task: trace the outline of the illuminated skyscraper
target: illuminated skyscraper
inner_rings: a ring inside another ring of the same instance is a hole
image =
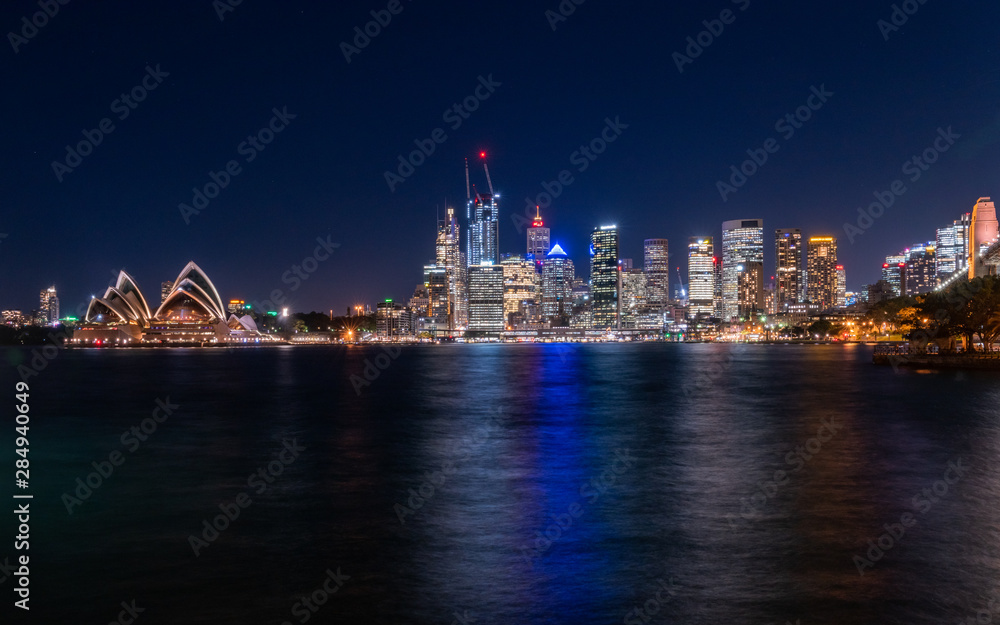
[[[470,225],[470,252],[469,267],[473,266],[483,262],[498,262],[499,258],[498,237],[498,218],[499,208],[493,196],[488,195],[478,195],[472,202],[471,210],[474,218]]]
[[[751,219],[749,220],[732,220],[722,223],[722,308],[723,320],[727,321],[739,316],[740,305],[738,287],[738,278],[739,266],[751,263],[760,263],[763,267],[763,219]],[[763,296],[763,271],[752,273],[760,282],[746,292],[759,293]]]
[[[468,322],[465,272],[466,268],[460,250],[460,232],[453,208],[448,206],[446,220],[438,222],[436,245],[436,266],[445,269],[448,285],[448,327],[451,331],[461,328],[465,328]]]
[[[902,276],[902,291],[907,295],[916,295],[931,292],[937,285],[936,272],[936,255],[935,242],[930,242],[912,246],[908,251]]]
[[[469,268],[469,316],[468,331],[473,332],[485,332],[493,334],[498,334],[505,330],[504,309],[504,274],[502,266],[487,262]]]
[[[660,239],[645,239],[644,244],[644,268],[647,284],[647,303],[650,310],[661,313],[666,307],[669,299],[669,264],[668,239]]]
[[[951,225],[937,230],[936,243],[936,266],[935,270],[937,281],[939,285],[956,273],[966,268],[968,260],[968,248],[969,238],[968,233],[971,222],[971,213],[965,213]]]
[[[723,279],[722,264],[719,256],[714,256],[713,261],[714,289],[713,302],[714,311],[713,316],[718,319],[722,319],[724,305],[723,298]]]
[[[998,223],[994,204],[989,197],[980,197],[973,209],[968,235],[968,257],[969,279],[989,274],[987,268],[979,258],[982,252],[997,239],[998,231]]]
[[[836,301],[837,283],[837,238],[826,236],[808,238],[807,269],[808,273],[807,290],[810,303],[817,304],[823,309],[834,306]]]
[[[40,291],[39,319],[44,324],[50,325],[58,322],[60,313],[59,301],[55,285]]]
[[[570,315],[573,307],[571,270],[568,266],[568,260],[567,253],[557,243],[547,255],[542,268],[542,303],[541,307],[543,319],[547,321],[566,315]]]
[[[752,261],[739,263],[736,268],[738,301],[737,308],[737,316],[742,322],[751,319],[754,315],[765,312],[765,292],[763,286],[763,262]]]
[[[782,313],[787,303],[799,303],[803,301],[802,277],[802,234],[800,229],[775,229],[776,271],[776,296],[777,310]]]
[[[689,280],[689,317],[693,319],[700,315],[710,317],[714,316],[714,308],[713,301],[715,286],[715,270],[714,247],[712,237],[690,237],[689,242],[688,270]]]
[[[619,290],[620,286],[619,245],[617,226],[603,226],[594,230],[591,236],[591,298],[593,305],[593,327],[599,329],[620,329],[620,307]]]
[[[636,328],[637,321],[641,315],[651,308],[649,301],[649,286],[648,276],[642,269],[624,269],[620,271],[621,279],[621,316],[623,328]]]
[[[845,307],[847,304],[846,277],[846,271],[843,265],[837,265],[836,270],[837,280],[835,305],[838,307]]]
[[[480,193],[469,186],[468,162],[466,162],[467,204],[467,217],[469,224],[469,231],[467,261],[469,267],[477,266],[484,262],[489,262],[499,266],[499,247],[498,243],[499,233],[499,196],[494,194],[488,168],[485,162],[485,153],[481,153],[490,193]]]
[[[448,276],[445,268],[433,264],[424,266],[425,281],[424,285],[428,295],[428,303],[427,316],[436,319],[442,327],[446,327],[449,314]]]
[[[550,249],[550,229],[545,227],[539,211],[539,207],[536,206],[536,214],[531,226],[527,231],[527,252],[539,268],[546,257]]]
[[[169,281],[165,281],[161,283],[161,304],[163,303],[173,290],[174,282],[173,280]]]
[[[887,256],[882,267],[882,279],[890,285],[896,297],[902,295],[903,276],[905,265],[907,258],[906,254],[895,255]]]
[[[541,276],[536,269],[536,261],[521,255],[508,255],[501,261],[504,277],[504,321],[509,323],[512,314],[526,315],[527,311],[540,301],[540,292]]]

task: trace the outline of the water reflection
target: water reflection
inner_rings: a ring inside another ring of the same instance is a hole
[[[37,583],[41,619],[110,619],[106,607],[133,595],[149,604],[145,622],[283,622],[296,602],[339,566],[350,578],[316,617],[321,622],[448,623],[467,613],[479,623],[611,623],[646,616],[661,622],[937,623],[976,617],[1000,577],[1000,418],[1000,384],[991,375],[949,372],[929,374],[872,367],[867,349],[805,346],[661,345],[448,345],[405,348],[366,385],[351,383],[381,351],[370,347],[281,349],[64,352],[33,385],[33,410],[37,416],[38,512]],[[148,414],[156,398],[168,395],[182,408],[71,517],[59,499],[94,462],[120,446],[119,434]],[[194,558],[186,540],[207,516],[246,487],[247,477],[293,437],[308,448],[200,557]],[[861,576],[855,561],[906,512],[917,520]],[[970,469],[927,509],[913,502],[959,457]]]

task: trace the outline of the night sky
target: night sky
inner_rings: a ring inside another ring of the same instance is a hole
[[[56,284],[65,316],[105,288],[117,268],[130,270],[151,300],[159,301],[159,285],[193,259],[211,276],[223,297],[262,301],[281,288],[291,309],[344,312],[353,303],[408,299],[434,252],[435,215],[451,203],[460,215],[464,250],[465,157],[478,189],[487,186],[477,154],[486,150],[494,186],[501,195],[500,249],[523,254],[526,242],[512,220],[565,169],[574,179],[543,213],[547,225],[585,277],[589,231],[614,222],[622,229],[621,255],[641,263],[643,238],[667,237],[674,265],[685,271],[688,236],[719,235],[722,220],[764,218],[766,271],[773,272],[773,229],[785,226],[838,237],[850,291],[878,279],[883,256],[934,236],[934,231],[971,209],[978,196],[1000,196],[1000,65],[995,32],[1000,6],[996,2],[928,0],[885,38],[878,20],[891,21],[890,2],[763,3],[759,0],[659,3],[584,2],[553,28],[545,11],[558,11],[558,0],[436,3],[403,0],[387,26],[347,62],[341,47],[390,3],[245,0],[219,18],[219,2],[76,2],[63,5],[35,34],[1,49],[4,90],[0,308],[35,309],[40,288]],[[908,188],[852,245],[843,227],[898,179]],[[772,137],[779,149],[725,202],[716,185]],[[447,138],[392,192],[384,174],[440,127]],[[235,159],[240,171],[203,211],[185,219],[178,208]],[[915,183],[902,167],[950,127],[959,137]],[[115,128],[69,173],[52,167],[106,117]],[[600,135],[609,117],[628,126],[583,172],[570,155]],[[680,73],[674,57],[724,12],[730,24]],[[833,93],[790,138],[775,122],[807,103],[813,87]],[[0,9],[2,30],[20,35],[24,21],[40,10],[36,2],[9,0]],[[341,245],[297,287],[287,272],[315,253],[318,237]],[[443,114],[492,76],[492,93],[458,126]],[[274,108],[295,115],[262,151],[239,145],[271,122]],[[146,78],[155,87],[132,109],[117,100]]]

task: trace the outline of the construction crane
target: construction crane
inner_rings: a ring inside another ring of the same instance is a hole
[[[485,171],[491,196],[495,196],[488,168],[488,164],[486,162],[486,152],[484,151],[479,155],[483,159]]]
[[[683,299],[686,295],[684,285],[679,266],[675,268],[678,276],[678,285],[680,286],[681,296]]]
[[[467,192],[467,200],[471,200],[471,194],[469,178],[469,174],[468,161],[466,157],[465,162],[465,172]]]

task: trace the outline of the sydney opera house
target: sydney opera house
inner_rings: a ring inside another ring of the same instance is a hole
[[[193,262],[189,262],[180,273],[155,312],[131,275],[122,269],[114,286],[109,286],[102,297],[95,297],[91,300],[83,323],[75,330],[71,343],[82,345],[142,345],[255,343],[270,340],[269,336],[260,333],[254,320],[248,315],[241,317],[227,313],[217,289],[201,268]]]

